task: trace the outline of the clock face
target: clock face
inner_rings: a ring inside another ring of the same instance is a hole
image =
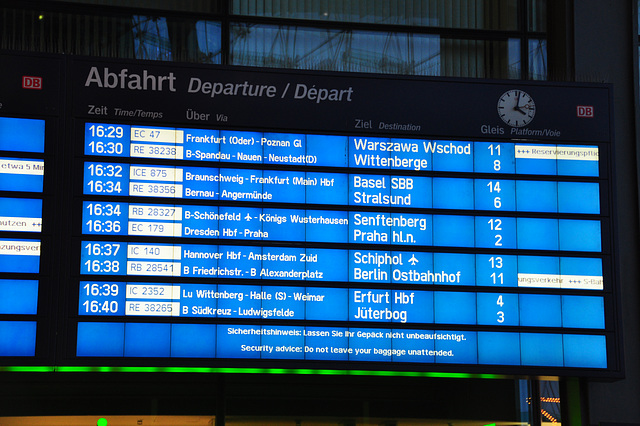
[[[530,95],[523,91],[519,90],[509,90],[499,97],[497,108],[498,114],[506,124],[515,127],[523,127],[531,122],[535,115],[535,104]]]

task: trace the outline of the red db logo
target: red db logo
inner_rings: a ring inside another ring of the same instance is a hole
[[[592,118],[594,117],[594,107],[592,106],[577,106],[577,117]]]
[[[42,88],[42,84],[43,82],[41,77],[27,76],[23,76],[22,79],[22,88],[27,89],[34,89],[41,90]]]

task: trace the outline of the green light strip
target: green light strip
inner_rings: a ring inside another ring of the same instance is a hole
[[[196,367],[125,367],[69,366],[0,366],[0,372],[51,372],[74,373],[116,372],[127,373],[200,373],[255,374],[288,374],[311,375],[341,375],[364,376],[411,377],[452,378],[506,379],[511,376],[492,374],[480,374],[433,372],[378,371],[360,370],[299,369],[253,368],[218,368]]]

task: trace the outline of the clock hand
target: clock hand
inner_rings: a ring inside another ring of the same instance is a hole
[[[523,114],[523,115],[527,115],[528,114],[524,111],[522,109],[519,104],[520,102],[521,92],[518,91],[516,97],[516,105],[515,103],[514,110],[515,110]]]

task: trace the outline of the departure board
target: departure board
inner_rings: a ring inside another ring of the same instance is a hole
[[[0,99],[0,364],[85,368],[197,368],[334,372],[426,372],[522,375],[619,376],[622,366],[619,347],[612,164],[609,85],[563,85],[515,81],[448,80],[132,62],[112,62],[94,58],[60,58],[60,75],[39,73],[32,57],[11,57],[21,78],[12,96]],[[41,110],[26,111],[24,93],[47,95]]]

